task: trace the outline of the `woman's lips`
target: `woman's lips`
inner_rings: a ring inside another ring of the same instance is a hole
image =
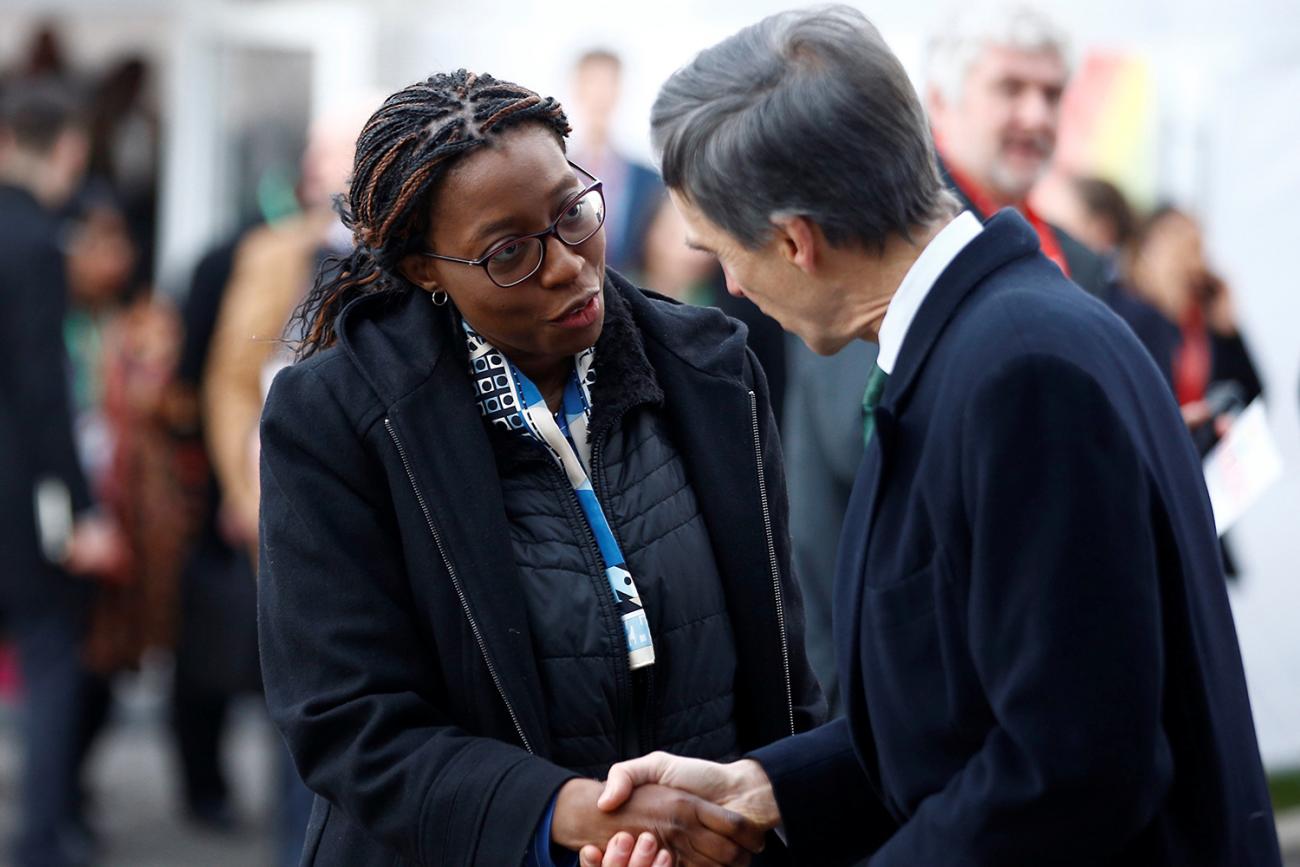
[[[552,320],[552,324],[562,328],[575,329],[584,328],[594,323],[600,312],[600,292],[595,292],[586,301],[573,307],[566,313]]]

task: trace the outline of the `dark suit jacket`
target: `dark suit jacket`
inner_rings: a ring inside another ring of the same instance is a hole
[[[1040,252],[1034,230],[1015,212],[1004,209],[949,266],[920,307],[876,413],[878,434],[865,453],[845,523],[838,570],[835,627],[848,718],[754,753],[771,777],[797,863],[835,865],[877,846],[871,865],[1278,865],[1280,857],[1200,463],[1161,375],[1132,334],[1107,308],[1072,285]]]
[[[45,563],[38,541],[33,498],[36,482],[43,478],[58,479],[68,489],[75,512],[93,505],[75,446],[68,377],[68,362],[63,339],[63,321],[67,307],[67,289],[56,221],[29,193],[14,187],[0,185],[0,260],[7,264],[0,280],[0,602],[26,606],[48,604],[66,595],[65,577]]]

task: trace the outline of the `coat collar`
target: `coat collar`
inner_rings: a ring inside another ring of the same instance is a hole
[[[971,291],[990,274],[1013,260],[1036,254],[1039,249],[1038,237],[1029,223],[1013,209],[1006,207],[986,222],[984,230],[959,253],[942,273],[918,310],[901,348],[893,373],[889,378],[879,406],[888,413],[902,403],[948,322]]]
[[[628,285],[620,289],[607,279],[605,292],[606,308],[604,327],[596,345],[595,364],[596,378],[592,388],[592,412],[591,433],[593,438],[607,431],[631,407],[643,404],[662,405],[664,394],[655,372],[646,356],[643,342],[624,296],[624,290],[635,291]]]
[[[404,292],[385,292],[363,296],[353,301],[340,313],[336,326],[339,345],[370,384],[385,406],[392,405],[428,380],[451,346],[453,321],[450,309],[434,306],[428,293],[411,290]]]

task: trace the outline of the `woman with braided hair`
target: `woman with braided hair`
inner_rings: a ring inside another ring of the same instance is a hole
[[[300,361],[277,375],[263,415],[260,599],[261,647],[268,705],[316,799],[304,865],[540,865],[574,863],[582,845],[630,847],[633,835],[650,831],[681,865],[743,863],[769,843],[754,863],[785,863],[782,847],[727,811],[669,788],[645,787],[618,813],[598,811],[599,780],[613,762],[659,749],[721,761],[818,723],[824,705],[803,651],[801,608],[790,567],[784,478],[764,376],[745,345],[743,329],[715,310],[682,306],[635,288],[605,266],[601,182],[564,157],[568,125],[559,104],[513,84],[461,71],[407,87],[389,97],[362,130],[343,212],[356,244],[351,256],[324,270],[299,313]]]

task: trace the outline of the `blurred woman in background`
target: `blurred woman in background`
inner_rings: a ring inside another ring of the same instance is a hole
[[[1146,308],[1118,305],[1117,310],[1126,318],[1167,377],[1200,450],[1207,451],[1226,429],[1227,416],[1239,411],[1262,393],[1262,385],[1238,326],[1231,288],[1208,264],[1200,225],[1190,215],[1170,205],[1154,211],[1137,231],[1125,265],[1125,286]]]

